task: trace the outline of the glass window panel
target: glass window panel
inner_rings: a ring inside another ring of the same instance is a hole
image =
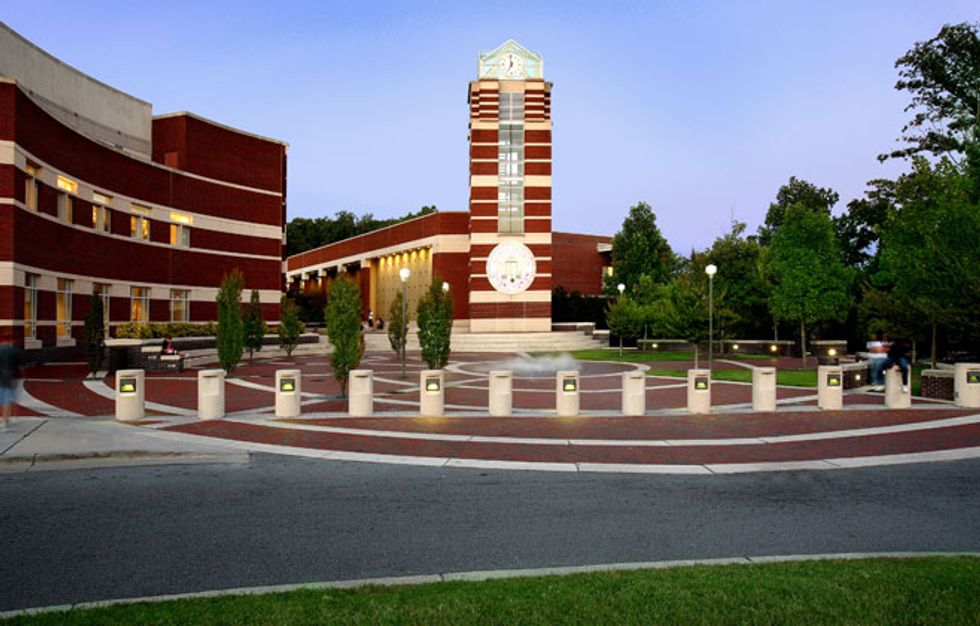
[[[71,337],[72,302],[72,280],[58,278],[57,281],[56,304],[57,337]]]

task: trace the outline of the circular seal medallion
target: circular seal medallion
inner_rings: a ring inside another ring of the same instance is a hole
[[[515,294],[520,293],[528,289],[534,280],[536,273],[536,263],[533,254],[528,247],[521,243],[513,242],[506,242],[497,245],[488,256],[486,270],[489,282],[498,291],[505,294]]]

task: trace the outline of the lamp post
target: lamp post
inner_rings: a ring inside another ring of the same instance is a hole
[[[623,338],[620,332],[619,341],[619,356],[622,357],[623,355]],[[621,298],[623,295],[626,287],[624,283],[618,283],[617,287]]]
[[[407,283],[411,273],[409,268],[404,267],[399,270],[399,276],[403,285],[403,293],[402,320],[403,324],[402,347],[402,369],[401,378],[406,379],[406,364],[407,342],[408,321],[407,316]]]
[[[442,289],[444,293],[448,293],[450,287],[449,283],[444,281],[442,284]]]
[[[717,271],[717,267],[713,264],[709,264],[705,269],[706,274],[709,276],[709,355],[709,371],[713,371],[713,277]]]

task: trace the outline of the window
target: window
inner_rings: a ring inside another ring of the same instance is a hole
[[[520,93],[500,93],[500,115],[498,155],[498,233],[524,233],[524,96]]]
[[[25,330],[25,338],[36,339],[37,299],[38,275],[28,273],[25,277],[24,312]]]
[[[149,288],[145,287],[131,287],[131,322],[146,323],[149,321]]]
[[[28,210],[37,211],[38,206],[39,184],[37,179],[39,171],[38,167],[28,163],[26,169],[28,176],[25,183],[25,205]]]
[[[189,290],[175,289],[171,289],[171,322],[185,322],[189,321]]]
[[[148,218],[141,216],[131,216],[131,237],[134,238],[148,241],[150,237],[150,221]]]
[[[110,304],[111,300],[110,295],[110,287],[108,284],[100,283],[93,283],[93,293],[99,297],[102,302],[103,310],[104,327],[107,338],[109,336],[110,322]]]
[[[58,278],[57,283],[56,301],[57,331],[56,333],[58,337],[71,337],[72,321],[72,287],[73,281],[68,279]]]
[[[170,224],[170,244],[182,247],[189,247],[190,243],[190,229],[188,226],[181,224]]]
[[[112,198],[98,193],[94,193],[93,199],[92,228],[104,232],[111,232],[111,210],[107,207],[111,206]]]
[[[78,189],[77,183],[73,181],[62,176],[57,176],[57,187],[61,190],[73,195],[77,195]]]
[[[65,193],[59,193],[57,209],[58,219],[67,223],[72,223],[73,197]]]

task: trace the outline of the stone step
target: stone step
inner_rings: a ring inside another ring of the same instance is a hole
[[[571,332],[493,333],[460,333],[452,333],[451,342],[451,349],[456,352],[539,352],[556,351],[560,352],[600,347],[602,343],[583,333]],[[391,349],[387,335],[383,333],[367,333],[365,337],[365,347],[367,351],[387,351]],[[408,351],[420,350],[417,335],[411,332],[408,341]]]

